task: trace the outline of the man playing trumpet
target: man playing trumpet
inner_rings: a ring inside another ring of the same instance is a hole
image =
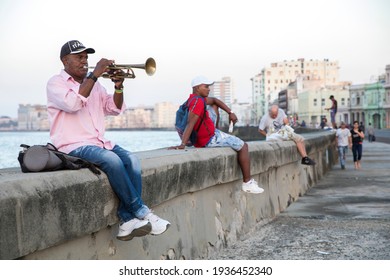
[[[77,40],[72,40],[62,46],[60,58],[65,68],[59,74],[52,77],[47,84],[47,105],[50,124],[50,136],[53,143],[60,151],[82,158],[96,164],[106,173],[112,188],[120,200],[117,212],[120,220],[119,232],[117,238],[121,240],[130,240],[134,237],[149,234],[157,235],[166,231],[170,223],[154,214],[144,203],[141,198],[142,186],[140,161],[135,155],[104,137],[105,129],[105,115],[119,115],[125,108],[123,93],[123,78],[114,78],[114,94],[108,94],[105,88],[98,82],[98,78],[107,71],[114,61],[102,58],[97,64],[93,71],[88,73],[88,54],[96,53],[93,48],[87,48]],[[119,72],[123,70],[113,70]]]

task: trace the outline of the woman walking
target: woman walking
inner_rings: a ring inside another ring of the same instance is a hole
[[[353,129],[351,130],[352,140],[352,148],[353,158],[355,166],[355,169],[360,169],[361,167],[362,149],[362,145],[364,137],[364,132],[359,129],[359,122],[354,120],[353,125]]]

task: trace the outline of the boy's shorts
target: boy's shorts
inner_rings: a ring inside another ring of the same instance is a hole
[[[240,151],[244,145],[244,141],[237,137],[223,132],[217,129],[216,128],[214,136],[210,139],[210,140],[206,147],[231,147],[232,149],[236,151]]]

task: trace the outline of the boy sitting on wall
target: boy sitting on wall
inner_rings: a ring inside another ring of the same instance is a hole
[[[250,170],[250,157],[247,143],[235,136],[223,132],[216,128],[214,122],[210,117],[205,105],[209,105],[213,107],[217,106],[229,114],[229,121],[236,123],[238,119],[228,106],[220,100],[216,98],[208,97],[210,90],[209,86],[214,84],[214,82],[202,76],[198,76],[192,80],[192,93],[187,100],[187,104],[189,112],[187,124],[181,139],[182,143],[178,146],[170,147],[170,149],[185,149],[186,145],[190,139],[191,134],[195,128],[197,132],[197,138],[193,145],[198,148],[209,147],[230,147],[236,151],[238,156],[238,162],[242,172],[243,178],[242,190],[249,193],[257,194],[261,193],[265,190],[257,185],[259,184],[253,179],[251,179]]]

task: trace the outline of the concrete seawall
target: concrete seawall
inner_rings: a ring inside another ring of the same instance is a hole
[[[159,215],[173,223],[167,232],[159,236],[148,236],[125,242],[116,239],[118,223],[116,214],[117,200],[104,174],[97,176],[88,170],[48,172],[23,174],[19,169],[0,169],[0,259],[202,259],[237,240],[239,236],[246,233],[255,225],[269,221],[307,191],[312,186],[330,169],[337,159],[334,143],[335,135],[330,132],[318,132],[305,135],[307,152],[317,163],[316,167],[300,165],[300,157],[293,142],[287,142],[270,144],[263,141],[249,142],[252,175],[265,189],[265,193],[258,195],[247,194],[241,191],[242,176],[237,161],[236,152],[229,148],[190,149],[178,151],[166,149],[137,153],[142,162],[143,192],[143,200]]]

